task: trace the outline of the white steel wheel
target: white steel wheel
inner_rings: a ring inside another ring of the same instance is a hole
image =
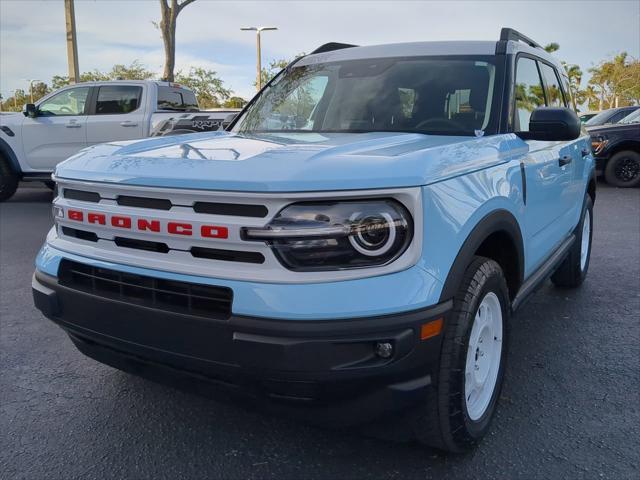
[[[497,295],[489,291],[482,300],[477,310],[469,338],[466,360],[465,375],[465,404],[470,420],[477,421],[482,418],[490,404],[495,390],[501,362],[502,354],[503,319],[500,301]]]
[[[589,253],[591,234],[591,228],[590,213],[588,209],[586,209],[584,217],[583,222],[581,243],[580,258],[580,270],[584,271],[587,261]]]

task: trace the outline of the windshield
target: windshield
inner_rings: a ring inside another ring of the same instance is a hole
[[[497,114],[492,107],[496,82],[495,57],[476,57],[418,58],[353,60],[340,62],[295,65],[289,68],[269,85],[233,127],[234,132],[278,132],[291,131],[314,132],[355,132],[394,131],[454,135],[477,135],[496,132]]]
[[[591,126],[604,124],[609,118],[611,116],[611,112],[607,111],[604,111],[597,114],[587,121],[585,125]]]
[[[636,123],[640,122],[640,109],[639,109],[628,115],[619,121],[618,123],[625,124],[632,123]]]

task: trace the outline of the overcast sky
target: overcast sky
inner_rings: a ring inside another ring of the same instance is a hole
[[[540,43],[558,42],[561,47],[557,55],[570,63],[577,63],[585,70],[607,56],[624,51],[637,58],[640,54],[640,0],[618,1],[414,1],[232,1],[198,0],[183,11],[178,19],[176,69],[188,70],[191,65],[214,69],[235,94],[248,98],[254,93],[255,65],[255,33],[239,31],[242,26],[277,26],[280,31],[263,33],[263,65],[270,59],[291,58],[301,52],[309,52],[323,43],[337,41],[363,45],[404,41],[469,39],[495,40],[502,25],[516,28]],[[157,0],[75,0],[80,71],[97,69],[108,70],[116,63],[128,64],[137,59],[153,71],[162,72],[163,55],[160,34],[151,22],[159,20],[159,4]],[[67,74],[67,65],[63,0],[0,0],[0,91],[6,99],[17,88],[28,89],[28,78],[49,81],[54,74]]]

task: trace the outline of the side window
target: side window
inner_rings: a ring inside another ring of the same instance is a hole
[[[140,99],[142,92],[142,88],[138,86],[131,86],[121,85],[119,86],[103,86],[99,87],[96,108],[96,114],[125,114],[135,111],[139,107]]]
[[[565,75],[561,75],[562,84],[565,96],[565,103],[568,107],[574,109],[572,110],[577,111],[572,91],[570,85],[568,77]]]
[[[516,71],[515,98],[515,131],[528,131],[531,114],[535,108],[545,105],[544,92],[537,66],[535,61],[526,57],[520,57],[517,62]]]
[[[556,107],[560,107],[565,106],[563,99],[561,90],[557,75],[554,68],[544,63],[539,63],[540,68],[545,80],[546,90],[547,106]]]
[[[84,114],[86,102],[89,90],[89,87],[79,87],[65,90],[57,94],[40,104],[39,109],[40,115],[47,116],[59,116],[80,115]]]

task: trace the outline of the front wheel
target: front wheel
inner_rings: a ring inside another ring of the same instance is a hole
[[[0,202],[7,200],[12,197],[18,188],[19,180],[18,176],[10,164],[4,157],[0,156]]]
[[[640,185],[640,153],[628,150],[630,151],[622,151],[615,154],[608,161],[604,172],[605,180],[611,185],[618,187],[635,187]]]
[[[426,445],[450,452],[462,452],[475,446],[488,431],[498,400],[504,374],[507,345],[507,328],[510,311],[510,303],[507,286],[501,267],[493,260],[477,256],[467,269],[459,290],[454,299],[454,306],[445,327],[439,372],[435,388],[430,394],[421,416],[415,427],[416,437]]]

